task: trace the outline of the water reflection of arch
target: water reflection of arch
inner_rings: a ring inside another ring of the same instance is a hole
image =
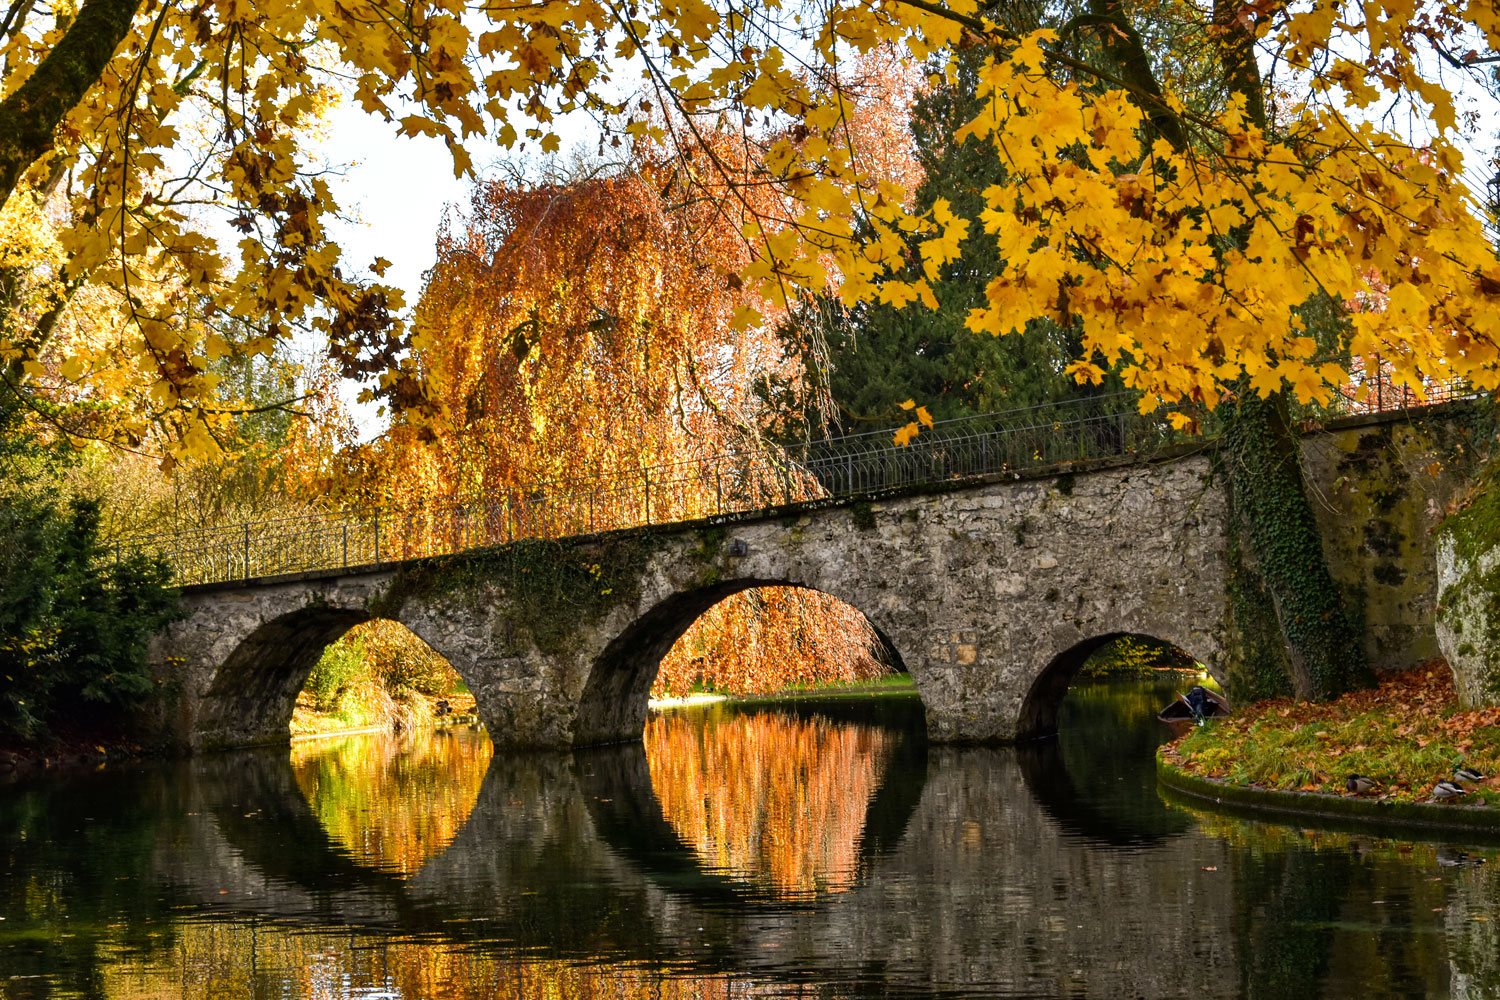
[[[1163,803],[1156,815],[1146,816],[1116,814],[1100,807],[1094,797],[1083,793],[1071,775],[1058,738],[1054,737],[1017,746],[1016,755],[1026,786],[1037,803],[1065,832],[1110,846],[1150,846],[1191,829],[1192,821],[1186,813],[1170,809]]]
[[[292,766],[284,750],[264,750],[209,757],[193,762],[185,811],[179,825],[167,830],[156,867],[181,887],[194,892],[212,909],[249,910],[273,917],[381,924],[397,921],[405,906],[398,877],[363,865],[333,843],[297,787]]]
[[[1106,709],[1118,712],[1121,707],[1119,696],[1091,708],[1067,696],[1077,672],[1091,653],[1122,635],[1117,633],[1093,638],[1058,655],[1051,672],[1051,683],[1060,686],[1046,697],[1055,706],[1050,715],[1051,735],[1017,745],[1015,753],[1026,785],[1039,806],[1068,833],[1111,846],[1146,846],[1183,833],[1193,825],[1188,815],[1167,805],[1155,793],[1120,798],[1117,789],[1154,789],[1155,750],[1170,733],[1153,718],[1160,707],[1145,690],[1139,703],[1122,705],[1140,725],[1091,725],[1091,713]],[[1111,688],[1107,681],[1088,687],[1095,697]],[[1162,684],[1161,703],[1171,699],[1172,684]]]
[[[501,953],[603,961],[669,962],[683,975],[737,971],[771,981],[866,980],[884,996],[940,981],[962,996],[964,984],[1030,983],[1029,947],[992,947],[995,941],[1043,940],[1060,922],[1107,926],[1122,914],[1152,913],[1180,898],[1182,884],[1135,878],[1121,852],[1095,850],[1048,822],[1027,822],[1035,809],[1013,749],[940,749],[918,755],[914,746],[906,782],[894,766],[868,809],[869,873],[864,883],[826,903],[760,905],[723,883],[708,885],[682,842],[627,843],[599,819],[652,821],[655,801],[632,791],[632,811],[615,812],[612,789],[603,791],[579,763],[601,754],[496,756],[468,821],[447,848],[407,880],[371,871],[346,890],[304,870],[331,846],[304,825],[313,816],[278,754],[259,759],[287,771],[258,777],[237,755],[215,761],[234,790],[216,793],[202,780],[197,798],[219,811],[183,820],[219,839],[219,855],[205,859],[191,895],[207,909],[302,926],[334,927]],[[1102,983],[1117,983],[1120,968],[1136,969],[1126,989],[1088,995],[1162,995],[1164,981],[1186,995],[1233,995],[1205,988],[1232,981],[1234,952],[1220,949],[1233,901],[1215,872],[1228,868],[1220,842],[1187,836],[1164,843],[1194,900],[1196,919],[1163,926],[1137,919],[1130,937],[1055,942]],[[219,830],[218,815],[242,816],[269,804],[248,797],[278,790],[288,793],[273,822],[296,821],[280,838],[248,825]],[[217,895],[237,874],[214,862],[232,859],[260,884],[261,896]],[[164,830],[163,849],[175,850],[182,827]],[[302,861],[265,857],[272,849],[305,854]],[[1177,970],[1182,955],[1208,956]],[[274,879],[251,868],[276,865]],[[922,876],[935,870],[944,877],[931,885]],[[907,785],[900,801],[880,800]]]
[[[361,863],[333,841],[302,794],[286,751],[235,753],[196,761],[184,811],[162,835],[157,852],[156,872],[207,909],[286,923],[359,927],[370,931],[427,934],[453,943],[512,942],[565,957],[594,954],[598,940],[616,941],[632,957],[658,954],[641,881],[620,868],[593,834],[565,753],[493,758],[467,822],[452,842],[408,878]],[[533,895],[526,890],[541,884],[548,892]],[[559,881],[560,871],[578,875]]]
[[[638,868],[657,885],[706,905],[775,903],[779,908],[817,906],[817,895],[791,901],[747,880],[708,869],[668,820],[653,786],[644,744],[574,752],[579,786],[597,834],[610,848]],[[878,787],[864,811],[853,889],[864,884],[877,858],[890,852],[901,839],[922,796],[927,773],[927,744],[920,707],[914,699],[904,705],[897,700],[872,699],[870,703],[820,702],[791,703],[764,710],[801,719],[870,723],[873,710],[886,724],[897,723],[897,736]]]

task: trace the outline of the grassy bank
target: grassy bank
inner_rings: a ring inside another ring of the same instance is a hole
[[[915,685],[908,674],[887,674],[878,677],[859,680],[843,680],[808,682],[773,691],[742,694],[728,694],[709,690],[697,691],[682,698],[652,699],[652,707],[658,709],[721,701],[741,705],[748,705],[825,698],[841,698],[865,696],[912,695],[916,693]]]
[[[1163,761],[1190,776],[1217,779],[1229,785],[1347,796],[1346,779],[1353,773],[1374,779],[1379,786],[1366,797],[1397,802],[1429,801],[1436,781],[1452,779],[1455,766],[1462,765],[1492,776],[1500,769],[1500,708],[1459,711],[1449,669],[1440,659],[1384,680],[1377,689],[1355,692],[1325,704],[1276,699],[1238,709],[1233,717],[1192,732],[1164,748]],[[1461,800],[1466,805],[1500,805],[1500,780],[1493,778],[1470,786],[1470,793]]]

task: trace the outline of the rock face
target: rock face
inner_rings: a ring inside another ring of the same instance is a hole
[[[1470,551],[1461,535],[1448,531],[1439,538],[1437,557],[1440,598],[1436,627],[1437,638],[1443,654],[1453,672],[1457,696],[1461,706],[1467,708],[1500,704],[1500,545],[1474,552]]]
[[[400,621],[450,661],[475,694],[479,712],[497,745],[559,748],[639,739],[660,658],[704,610],[738,590],[767,585],[805,586],[838,597],[863,612],[909,670],[924,701],[931,738],[946,742],[1006,741],[1050,732],[1068,682],[1090,652],[1121,634],[1144,634],[1173,643],[1217,671],[1221,668],[1226,535],[1223,491],[1212,482],[1208,457],[1195,455],[1156,464],[1135,464],[1074,475],[993,479],[964,488],[840,506],[801,505],[765,515],[499,547],[440,559],[319,575],[190,588],[184,599],[190,614],[155,643],[158,674],[176,698],[161,720],[169,738],[193,748],[284,741],[294,699],[324,647],[353,625],[378,616]]]

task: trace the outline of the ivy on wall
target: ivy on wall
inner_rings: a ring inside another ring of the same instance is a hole
[[[1372,678],[1360,636],[1328,567],[1302,474],[1298,441],[1291,429],[1285,397],[1279,394],[1263,398],[1252,392],[1244,392],[1221,443],[1221,458],[1230,486],[1231,505],[1254,557],[1255,573],[1248,572],[1242,557],[1231,582],[1231,600],[1238,603],[1248,644],[1261,650],[1249,671],[1252,685],[1270,684],[1266,663],[1276,658],[1265,648],[1271,643],[1265,609],[1267,602],[1285,643],[1287,667],[1297,696],[1322,700],[1370,683]]]

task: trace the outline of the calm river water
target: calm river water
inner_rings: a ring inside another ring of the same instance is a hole
[[[1166,731],[1152,718],[1171,686],[1116,682],[1075,687],[1065,708],[1061,739],[1018,749],[928,748],[916,700],[885,698],[755,708],[682,710],[653,717],[642,745],[570,755],[493,756],[483,733],[452,730],[407,741],[366,736],[296,745],[291,752],[237,754],[0,786],[0,998],[416,998],[1089,997],[1500,997],[1500,861],[1470,863],[1486,852],[1244,822],[1187,812],[1158,798],[1151,753]]]

